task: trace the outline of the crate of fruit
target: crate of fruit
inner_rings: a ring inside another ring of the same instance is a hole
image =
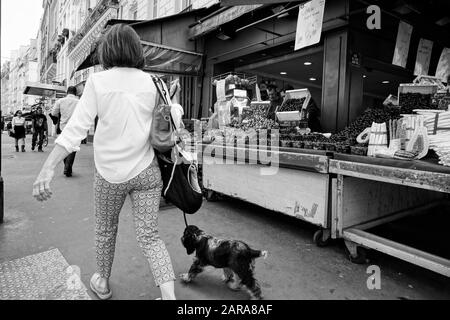
[[[418,84],[400,84],[398,91],[398,96],[400,109],[403,114],[412,114],[414,109],[428,109],[432,108],[432,98],[434,94],[438,92],[438,85],[428,84],[424,85]]]
[[[276,113],[278,121],[300,121],[304,119],[304,114],[306,114],[306,109],[308,105],[311,98],[311,95],[308,89],[300,89],[294,90],[287,91],[282,105],[277,108]]]

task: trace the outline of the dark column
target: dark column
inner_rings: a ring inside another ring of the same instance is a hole
[[[348,99],[346,94],[346,89],[348,81],[347,63],[348,41],[348,30],[335,32],[325,35],[324,44],[324,64],[323,77],[321,121],[324,132],[335,132],[345,127],[348,117]]]
[[[350,36],[348,29],[343,29],[325,35],[324,44],[324,65],[322,97],[322,125],[324,132],[337,132],[343,129],[358,117],[363,111],[363,72],[362,68],[351,64],[351,51],[349,38]]]

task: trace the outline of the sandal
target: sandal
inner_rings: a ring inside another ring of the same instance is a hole
[[[96,273],[92,276],[92,277],[90,281],[90,287],[93,292],[97,295],[99,299],[103,300],[107,300],[111,298],[112,296],[112,291],[110,290],[107,292],[101,292],[96,288],[96,284],[97,284],[101,277],[100,274]]]

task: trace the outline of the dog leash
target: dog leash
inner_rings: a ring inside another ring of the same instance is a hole
[[[186,227],[188,227],[189,226],[187,220],[186,214],[187,213],[183,212],[184,219]]]

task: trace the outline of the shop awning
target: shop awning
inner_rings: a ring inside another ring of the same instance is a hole
[[[191,40],[202,36],[216,30],[224,24],[228,23],[234,20],[263,6],[263,4],[254,4],[250,5],[242,5],[238,6],[224,7],[218,10],[216,14],[213,14],[200,21],[196,24],[192,26],[189,32],[189,37]]]
[[[195,52],[180,49],[151,42],[141,41],[143,47],[146,64],[145,70],[147,71],[164,74],[173,74],[197,76],[201,70],[203,54]],[[99,64],[95,50],[88,56],[76,70],[77,72],[93,66]]]
[[[27,82],[23,93],[27,95],[31,95],[47,97],[52,97],[56,95],[54,94],[65,94],[66,92],[66,88],[62,86],[59,86],[48,84],[43,83]]]
[[[199,75],[202,65],[202,60],[203,54],[195,52],[183,50],[150,42],[141,41],[144,50],[144,54],[146,61],[146,65],[145,70],[157,73],[168,74],[190,75],[195,76]]]

